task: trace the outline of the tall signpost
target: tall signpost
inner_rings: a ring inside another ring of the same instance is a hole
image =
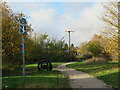
[[[20,32],[22,36],[22,53],[23,65],[23,76],[25,79],[25,50],[24,43],[25,39],[24,38],[24,34],[26,34],[26,19],[22,17],[21,19],[20,17]]]

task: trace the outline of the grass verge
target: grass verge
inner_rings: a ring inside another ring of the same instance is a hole
[[[15,70],[9,71],[3,71],[2,74],[3,77],[8,76],[21,76],[22,74],[22,66],[17,67]],[[37,69],[35,70],[39,69],[37,67],[38,64],[29,64],[25,66],[26,68],[26,73],[29,73],[29,69],[32,68],[34,68],[34,70]],[[62,64],[66,63],[64,62],[52,62],[52,67],[55,68],[59,65]]]
[[[42,71],[38,72],[40,71],[35,71],[33,74],[33,72],[30,74],[26,76],[25,81],[24,81],[22,76],[15,76],[3,77],[2,88],[70,88],[69,84],[68,83],[68,78],[69,77],[65,76],[59,72],[54,70],[55,71],[51,71],[45,72],[47,71]]]
[[[66,63],[67,62],[52,62],[52,67],[55,68],[59,65]],[[37,67],[37,64],[29,64],[27,65],[25,66],[27,67]]]
[[[118,80],[120,80],[120,77],[117,76],[120,75],[118,63],[110,62],[99,62],[95,61],[97,62],[79,62],[72,64],[67,65],[68,67],[73,68],[77,70],[85,72],[94,76],[102,80],[107,84],[113,87],[114,88],[118,88],[119,84],[118,86]]]
[[[16,77],[13,73],[13,77],[12,75],[3,77],[2,80],[2,88],[67,88],[71,90],[70,85],[68,83],[68,77],[64,75],[60,72],[55,70],[49,71],[43,70],[45,71],[39,71],[37,70],[35,65],[33,65],[31,66],[26,68],[26,76],[24,81],[22,74],[20,75],[16,75]],[[22,68],[17,71],[22,72]],[[59,65],[56,62],[55,66]],[[15,73],[17,72],[13,72]]]

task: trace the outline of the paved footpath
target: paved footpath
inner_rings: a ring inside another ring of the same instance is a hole
[[[71,86],[71,88],[105,88],[109,90],[114,90],[111,88],[102,81],[95,77],[83,72],[75,70],[76,69],[72,69],[65,66],[72,63],[76,63],[74,62],[68,62],[70,63],[66,63],[58,66],[57,69],[59,71],[60,71],[69,76],[69,82]]]

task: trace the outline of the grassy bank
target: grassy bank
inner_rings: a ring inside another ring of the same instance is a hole
[[[107,84],[113,87],[114,88],[118,88],[118,79],[119,78],[120,80],[120,77],[118,77],[118,76],[118,73],[120,75],[120,73],[118,69],[119,69],[118,64],[119,63],[109,62],[78,62],[73,64],[67,65],[67,66],[71,68],[75,68],[74,69],[82,71],[90,74],[102,80]]]
[[[39,71],[37,70],[35,65],[31,65],[31,66],[26,68],[26,77],[24,82],[23,78],[21,73],[21,75],[16,75],[16,77],[14,73],[13,76],[12,75],[3,77],[2,80],[3,81],[2,84],[2,88],[70,88],[69,84],[68,83],[68,77],[64,75],[60,72],[55,70],[49,71]],[[21,70],[17,70],[20,72],[22,72],[22,69],[19,69]],[[54,64],[56,66],[59,64],[56,64],[58,63]],[[17,72],[13,72],[15,73]]]

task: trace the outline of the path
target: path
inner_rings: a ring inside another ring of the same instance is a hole
[[[110,88],[109,87],[108,85],[107,85],[102,81],[95,77],[83,72],[75,70],[76,69],[72,69],[65,66],[68,64],[74,63],[76,62],[68,62],[70,63],[66,63],[58,66],[57,69],[59,71],[60,71],[69,76],[69,82],[72,88],[106,88],[107,89],[108,88],[108,90],[114,90]]]

